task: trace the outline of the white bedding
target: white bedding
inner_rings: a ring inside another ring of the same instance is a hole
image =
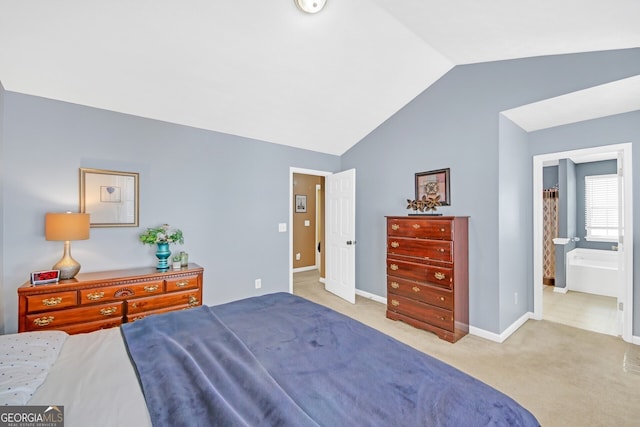
[[[120,427],[124,425],[139,426],[152,426],[140,386],[133,367],[128,356],[119,328],[111,328],[87,334],[70,335],[64,344],[57,360],[52,367],[45,381],[37,390],[27,404],[32,405],[64,405],[65,425],[70,427],[94,425]]]
[[[21,334],[0,335],[0,405],[24,405],[31,397],[35,391],[43,382],[52,366],[57,359],[61,349],[68,337],[67,333],[60,331],[48,331],[44,332],[29,332]]]

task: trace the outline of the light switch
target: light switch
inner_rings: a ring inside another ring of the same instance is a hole
[[[287,230],[287,224],[285,223],[279,223],[278,227],[278,231],[281,232],[286,232]]]
[[[306,227],[310,226],[310,220],[306,220],[305,219],[304,224]]]

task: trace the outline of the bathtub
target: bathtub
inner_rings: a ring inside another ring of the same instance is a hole
[[[587,293],[613,297],[618,297],[618,252],[611,250],[600,250],[592,249],[578,248],[568,252],[566,256],[566,284],[567,290],[577,291]]]

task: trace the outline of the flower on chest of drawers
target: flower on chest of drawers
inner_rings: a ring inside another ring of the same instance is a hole
[[[168,224],[164,224],[154,228],[147,228],[144,232],[139,235],[139,240],[144,244],[154,245],[160,243],[177,243],[184,244],[184,238],[181,229],[172,228]]]
[[[431,210],[436,211],[437,207],[441,205],[440,199],[440,195],[430,196],[423,195],[421,199],[415,200],[407,199],[407,205],[406,209],[410,209],[422,212]]]

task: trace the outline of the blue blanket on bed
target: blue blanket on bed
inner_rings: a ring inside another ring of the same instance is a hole
[[[150,317],[122,326],[123,335],[140,380],[154,425],[183,425],[348,426],[538,426],[538,422],[528,411],[504,394],[458,370],[339,313],[290,294],[278,293],[211,307],[202,307]]]

